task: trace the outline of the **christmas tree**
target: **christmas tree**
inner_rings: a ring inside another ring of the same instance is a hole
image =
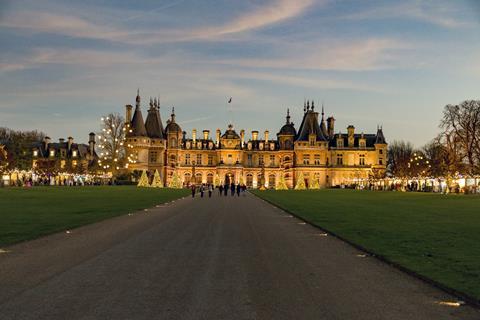
[[[319,180],[317,179],[313,179],[313,180],[309,188],[310,189],[320,189],[320,187]]]
[[[240,185],[244,185],[244,181],[243,176],[240,176],[239,183]]]
[[[306,188],[305,182],[304,179],[303,173],[300,172],[300,173],[297,178],[297,182],[296,185],[294,189],[297,190],[305,190]]]
[[[275,189],[278,190],[288,190],[288,187],[287,187],[285,179],[283,174],[281,174],[278,182]]]
[[[182,181],[180,180],[180,176],[178,174],[176,170],[175,170],[168,186],[171,188],[182,188]]]
[[[215,175],[214,183],[214,187],[216,187],[220,185],[221,184],[220,177],[219,178],[218,174]]]
[[[163,182],[159,173],[158,170],[155,170],[154,177],[152,182],[151,187],[158,188],[163,188]]]
[[[139,187],[149,187],[149,184],[147,175],[145,170],[143,170],[142,174],[139,181],[137,185]]]

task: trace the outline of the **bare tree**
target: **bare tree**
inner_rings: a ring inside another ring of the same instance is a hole
[[[401,141],[394,141],[389,145],[388,152],[388,171],[390,175],[403,179],[408,177],[411,175],[410,162],[411,158],[413,157],[414,151],[413,145],[409,142]]]
[[[99,166],[105,170],[111,172],[115,175],[118,170],[122,168],[125,158],[125,150],[124,146],[125,130],[123,117],[117,113],[111,113],[106,116],[102,117],[102,130],[99,134],[99,146],[100,150],[99,155]]]
[[[443,130],[441,137],[443,143],[451,157],[456,161],[457,171],[472,176],[480,172],[480,100],[467,100],[458,105],[449,105],[445,106],[442,120],[440,126]]]

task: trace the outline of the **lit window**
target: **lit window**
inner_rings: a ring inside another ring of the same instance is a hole
[[[366,145],[365,140],[361,140],[359,141],[359,145],[361,148],[365,148]]]
[[[72,157],[77,157],[77,151],[75,150],[73,151],[72,152]]]
[[[201,154],[197,154],[196,157],[196,163],[197,165],[201,165],[202,163],[202,156]]]
[[[156,163],[157,161],[157,152],[155,151],[151,151],[149,155],[150,156],[149,158],[151,159],[149,159],[151,163]]]
[[[364,156],[363,154],[359,156],[359,165],[363,166],[364,164],[365,166],[365,154]]]
[[[213,155],[208,155],[208,165],[213,165]]]
[[[190,164],[190,154],[186,154],[185,157],[185,164],[188,165]]]
[[[307,155],[303,155],[303,164],[305,165],[309,165],[310,161],[310,155],[306,154]]]
[[[253,161],[252,160],[252,154],[248,154],[247,157],[247,163],[250,167],[251,166]]]
[[[337,142],[337,147],[339,148],[343,148],[344,146],[344,140],[342,139],[338,139]]]
[[[34,151],[33,152],[33,156],[36,157],[38,156],[38,151],[36,150]]]
[[[263,165],[264,163],[264,156],[263,155],[259,155],[259,165]]]
[[[337,165],[343,165],[343,154],[337,154]]]
[[[315,154],[314,157],[314,161],[315,165],[320,165],[320,156],[319,154]]]
[[[275,165],[275,155],[270,155],[270,165],[273,166]]]
[[[50,153],[49,153],[51,157],[55,156],[55,151],[54,150],[50,150]]]

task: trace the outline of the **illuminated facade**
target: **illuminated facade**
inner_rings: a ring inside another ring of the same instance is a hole
[[[386,171],[387,144],[381,127],[375,134],[355,133],[354,126],[348,126],[346,134],[334,133],[334,117],[324,118],[323,107],[320,118],[313,101],[304,104],[302,121],[297,131],[287,110],[286,121],[274,138],[270,136],[269,131],[265,131],[261,139],[258,131],[252,131],[250,139],[246,139],[244,130],[236,132],[231,124],[224,132],[217,128],[213,137],[208,129],[198,132],[194,129],[189,138],[176,121],[174,109],[164,128],[160,115],[159,101],[151,99],[146,119],[144,122],[140,104],[140,97],[137,93],[135,110],[130,104],[126,106],[127,133],[126,138],[127,152],[129,156],[128,171],[136,170],[159,171],[167,186],[174,173],[178,175],[185,185],[192,183],[211,183],[216,185],[227,182],[244,183],[250,187],[257,188],[263,184],[266,188],[275,188],[283,178],[289,188],[295,187],[300,179],[304,179],[307,188],[312,186],[329,187],[353,183],[359,180],[366,180],[371,174],[380,175]]]

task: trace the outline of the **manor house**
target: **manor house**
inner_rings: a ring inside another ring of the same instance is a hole
[[[160,101],[150,99],[145,122],[141,110],[141,98],[137,92],[135,109],[132,105],[126,105],[126,143],[128,158],[127,170],[146,170],[152,172],[157,169],[167,185],[174,174],[178,175],[184,184],[197,183],[245,183],[248,187],[258,188],[262,182],[266,188],[274,188],[280,179],[284,180],[289,188],[293,188],[299,179],[304,179],[307,187],[314,184],[323,187],[331,187],[368,179],[371,175],[382,175],[386,171],[387,144],[380,126],[374,134],[357,133],[353,125],[348,126],[345,134],[335,131],[335,119],[331,116],[325,120],[323,106],[321,113],[317,112],[313,101],[304,103],[302,123],[297,127],[290,120],[290,115],[288,109],[285,122],[273,138],[268,131],[264,131],[263,137],[259,137],[259,131],[252,131],[250,138],[246,139],[245,130],[236,131],[231,123],[223,132],[218,128],[213,136],[208,129],[198,132],[194,128],[189,138],[177,122],[173,107],[170,117],[164,127],[160,114]]]

